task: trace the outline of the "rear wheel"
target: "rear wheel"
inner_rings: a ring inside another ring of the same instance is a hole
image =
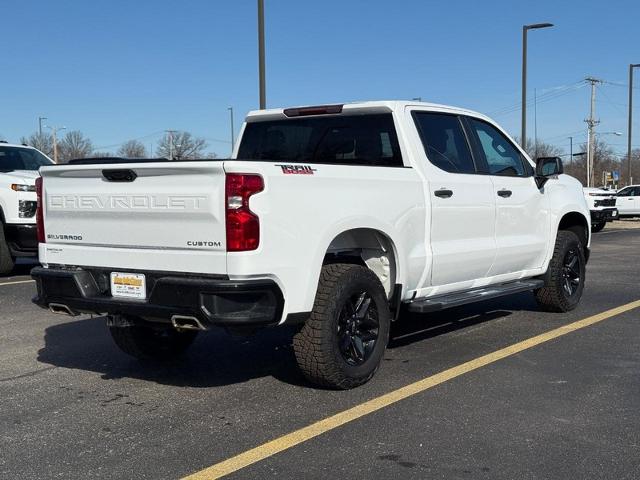
[[[150,360],[166,360],[174,358],[184,353],[194,340],[198,331],[179,331],[169,326],[149,326],[139,319],[127,318],[124,323],[121,318],[116,322],[110,322],[116,324],[125,324],[129,326],[108,326],[115,344],[124,352],[136,358]]]
[[[386,294],[379,280],[373,272],[359,265],[345,264],[331,264],[323,267],[312,313],[300,332],[294,337],[294,349],[298,364],[305,376],[312,382],[322,386],[339,389],[349,389],[367,382],[375,373],[379,367],[388,341],[390,325],[390,316]]]
[[[574,309],[578,304],[581,298],[585,284],[586,264],[583,245],[573,231],[559,230],[557,236],[554,252],[547,271],[543,278],[545,282],[544,288],[536,290],[535,295],[538,303],[544,310],[559,312],[566,312]]]
[[[0,275],[4,275],[8,274],[13,270],[14,266],[14,260],[9,249],[8,245],[6,241],[4,230],[4,224],[0,221]]]
[[[596,222],[592,223],[591,228],[592,232],[598,232],[604,229],[606,222],[604,221],[599,221],[601,222]]]

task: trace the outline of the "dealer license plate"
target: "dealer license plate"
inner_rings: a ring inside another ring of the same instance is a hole
[[[110,278],[111,282],[111,293],[113,297],[120,297],[140,299],[146,299],[146,289],[145,274],[139,274],[116,272],[111,272]]]

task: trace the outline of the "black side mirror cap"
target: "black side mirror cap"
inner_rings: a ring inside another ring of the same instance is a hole
[[[549,178],[560,174],[564,173],[563,163],[561,157],[541,157],[536,160],[536,170],[535,174],[536,182],[539,188],[542,188]]]

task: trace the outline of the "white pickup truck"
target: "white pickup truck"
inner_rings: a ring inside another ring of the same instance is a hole
[[[36,257],[38,253],[38,243],[36,237],[36,203],[35,180],[38,176],[38,169],[42,166],[54,164],[51,160],[35,148],[23,145],[15,145],[0,141],[0,276],[12,272],[16,258],[24,257]]]
[[[607,223],[617,219],[619,215],[616,205],[616,194],[615,192],[596,187],[585,187],[583,190],[588,207],[590,211],[591,219],[591,228],[592,232],[598,232],[602,230]]]
[[[578,180],[563,174],[560,158],[541,159],[536,166],[502,129],[485,116],[467,110],[417,102],[383,101],[257,111],[248,114],[232,159],[199,161],[81,162],[42,168],[38,189],[39,255],[43,266],[32,271],[39,292],[33,301],[44,308],[73,315],[83,312],[105,313],[113,338],[122,350],[137,357],[167,358],[184,351],[199,331],[218,326],[244,331],[270,325],[299,324],[293,344],[300,370],[314,383],[334,388],[351,388],[370,380],[379,366],[388,341],[390,326],[402,307],[414,312],[429,312],[507,294],[532,290],[542,308],[562,312],[575,308],[582,295],[590,243],[590,215]]]

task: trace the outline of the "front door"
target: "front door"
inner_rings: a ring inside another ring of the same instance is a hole
[[[472,134],[475,138],[479,156],[484,156],[493,188],[493,194],[496,201],[496,224],[495,228],[497,255],[488,275],[493,276],[514,273],[542,267],[549,239],[550,219],[548,208],[548,201],[543,189],[538,188],[534,179],[534,169],[510,140],[494,126],[487,122],[469,117],[468,124]]]
[[[636,186],[631,186],[623,189],[618,192],[616,200],[616,206],[620,215],[640,215],[640,187]]]
[[[428,184],[428,201],[431,205],[430,241],[427,246],[432,253],[431,286],[439,286],[470,281],[486,277],[496,253],[494,233],[496,201],[491,180],[488,176],[478,174],[468,141],[460,119],[457,115],[436,112],[414,111],[413,116],[423,145],[426,158],[425,170]]]

